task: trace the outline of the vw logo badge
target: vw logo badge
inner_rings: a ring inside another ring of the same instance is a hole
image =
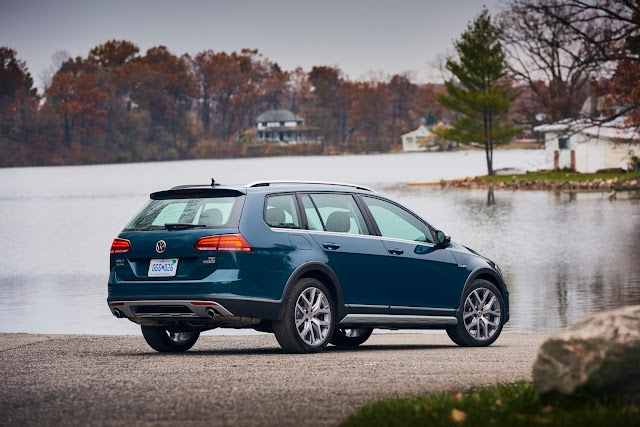
[[[161,240],[156,243],[156,250],[158,253],[162,253],[165,251],[166,247],[167,246],[165,241],[163,240]]]

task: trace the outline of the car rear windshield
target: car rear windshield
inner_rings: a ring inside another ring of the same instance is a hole
[[[135,216],[124,229],[128,231],[143,231],[169,229],[202,228],[221,228],[238,227],[244,196],[232,197],[187,198],[152,200]]]

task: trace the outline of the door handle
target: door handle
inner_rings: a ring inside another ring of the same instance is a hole
[[[326,242],[328,243],[323,243],[322,246],[327,249],[332,250],[336,250],[340,248],[340,245],[339,245],[335,243],[330,243]]]
[[[404,252],[403,250],[395,248],[389,248],[388,251],[390,254],[399,255],[403,254]]]

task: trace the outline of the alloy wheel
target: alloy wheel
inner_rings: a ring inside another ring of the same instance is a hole
[[[464,307],[463,320],[465,327],[470,336],[478,340],[486,340],[492,337],[499,328],[501,320],[501,309],[499,300],[495,294],[489,289],[481,287],[474,290],[470,293],[466,299]]]
[[[313,346],[318,346],[326,340],[331,328],[331,312],[329,300],[321,290],[315,287],[308,287],[299,296],[296,303],[295,312],[295,325],[300,338],[307,344]]]

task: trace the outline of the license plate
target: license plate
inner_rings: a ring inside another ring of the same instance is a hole
[[[171,277],[175,276],[177,271],[178,259],[151,259],[148,272],[148,277]]]

